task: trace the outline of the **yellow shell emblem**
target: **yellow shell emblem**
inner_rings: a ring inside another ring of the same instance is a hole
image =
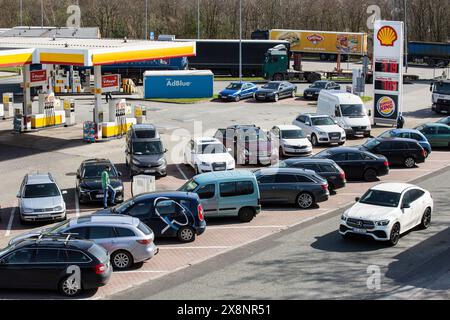
[[[398,38],[398,37],[397,33],[395,29],[389,26],[384,26],[386,27],[383,27],[378,31],[377,38],[382,46],[386,46],[393,47],[396,40],[397,42]]]

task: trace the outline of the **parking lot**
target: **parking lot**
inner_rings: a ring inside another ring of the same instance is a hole
[[[69,192],[65,199],[69,218],[90,214],[100,208],[95,206],[79,205],[74,192],[76,171],[83,160],[94,158],[108,158],[124,173],[125,195],[127,199],[131,197],[131,182],[125,164],[125,139],[116,139],[95,144],[84,144],[81,139],[82,131],[81,122],[92,118],[93,100],[85,97],[77,100],[76,114],[78,125],[68,128],[58,128],[22,135],[11,135],[11,122],[0,122],[0,174],[3,182],[0,218],[0,245],[5,245],[9,238],[36,226],[22,226],[18,220],[15,196],[23,176],[30,172],[52,172],[61,188]],[[192,267],[216,256],[319,217],[337,209],[346,207],[375,183],[353,182],[315,209],[303,211],[287,206],[275,206],[265,207],[255,220],[247,225],[233,219],[220,219],[208,220],[207,232],[192,243],[182,245],[175,241],[156,241],[161,253],[137,269],[114,273],[109,284],[84,298],[101,299],[180,270]],[[182,164],[182,150],[191,137],[212,136],[218,128],[224,128],[233,124],[255,124],[269,131],[274,125],[289,124],[299,113],[315,113],[315,103],[298,98],[282,100],[276,103],[257,103],[251,100],[234,103],[224,103],[213,101],[194,104],[177,104],[135,101],[131,102],[147,106],[149,123],[155,124],[161,133],[165,147],[169,150],[168,157],[169,167],[168,176],[157,180],[157,191],[175,190],[194,174],[193,170]],[[406,127],[414,127],[420,123],[437,121],[438,117],[431,112],[429,84],[405,84],[405,107]],[[392,181],[408,182],[429,175],[450,165],[450,152],[444,149],[434,151],[426,163],[412,169],[393,168],[388,176],[381,178],[381,182]],[[0,298],[60,298],[55,292],[0,291]],[[377,136],[390,127],[375,127],[371,135]],[[363,144],[364,140],[348,140],[347,145]],[[216,91],[221,89],[225,83],[216,82]],[[368,85],[366,95],[371,95],[373,89]],[[298,85],[300,93],[307,85]],[[316,153],[324,148],[316,148]]]

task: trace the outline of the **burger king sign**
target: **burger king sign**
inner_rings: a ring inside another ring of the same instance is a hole
[[[388,96],[382,96],[378,99],[377,104],[377,111],[379,115],[386,118],[389,118],[396,113],[396,103],[393,98],[392,98]]]

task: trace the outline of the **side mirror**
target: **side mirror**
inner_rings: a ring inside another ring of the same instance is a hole
[[[431,84],[430,88],[430,92],[433,92],[433,84]]]
[[[62,193],[62,195],[67,195],[68,194],[67,190],[63,190]]]
[[[21,196],[20,192],[16,194],[16,197],[18,198],[22,197]]]
[[[402,209],[410,209],[411,207],[411,205],[409,204],[403,204],[402,207]]]
[[[311,126],[311,123],[309,122],[305,122],[306,127],[307,126]]]
[[[357,202],[358,202],[362,199],[360,197],[356,197],[355,200]]]
[[[168,151],[168,149],[164,149],[164,153],[167,153]]]

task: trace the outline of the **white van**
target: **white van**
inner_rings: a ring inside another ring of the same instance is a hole
[[[345,131],[347,136],[360,136],[369,137],[371,134],[371,121],[363,102],[359,96],[343,91],[330,90],[332,91],[322,90],[319,95],[317,109],[317,114],[324,115],[328,115],[334,119]]]

